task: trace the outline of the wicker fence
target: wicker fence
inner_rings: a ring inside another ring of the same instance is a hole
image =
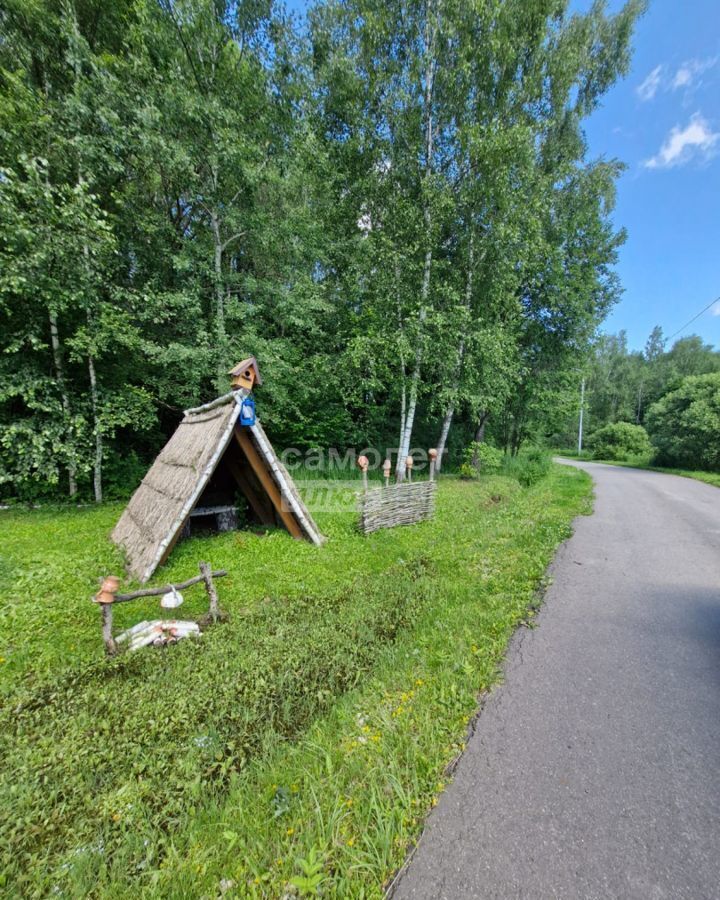
[[[412,483],[402,483],[386,487],[369,490],[361,495],[359,500],[360,516],[359,528],[365,535],[379,529],[414,523],[433,517],[436,486],[436,481],[423,481]]]

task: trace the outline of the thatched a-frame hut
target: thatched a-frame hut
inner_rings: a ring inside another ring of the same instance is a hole
[[[193,516],[209,520],[234,508],[235,499],[240,492],[247,499],[249,515],[263,524],[284,526],[294,538],[305,538],[319,546],[323,539],[284,466],[277,457],[260,423],[239,425],[240,406],[248,390],[238,390],[196,409],[186,411],[184,418],[155,461],[128,504],[112,534],[112,540],[126,552],[129,573],[144,583],[165,560]]]

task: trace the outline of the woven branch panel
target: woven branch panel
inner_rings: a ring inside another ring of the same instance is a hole
[[[360,513],[360,530],[367,534],[382,528],[389,528],[399,525],[412,524],[433,517],[436,482],[424,481],[422,482],[398,484],[384,488],[373,489],[361,495],[359,503]]]

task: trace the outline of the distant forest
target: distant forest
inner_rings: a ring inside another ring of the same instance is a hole
[[[570,13],[568,0],[331,0],[314,4],[300,23],[269,0],[4,0],[0,22],[0,497],[15,498],[119,496],[135,483],[187,408],[228,390],[227,369],[248,354],[257,356],[266,383],[257,391],[258,413],[278,446],[398,449],[399,469],[410,447],[448,447],[451,461],[477,436],[515,454],[524,443],[566,433],[577,415],[579,386],[603,319],[622,294],[613,266],[625,235],[611,219],[620,160],[589,158],[582,124],[629,65],[633,27],[644,3],[632,0],[612,15],[598,2],[586,14]],[[593,366],[590,423],[619,417],[641,421],[665,371],[651,356],[627,353],[620,338],[604,338]],[[660,355],[672,367],[686,345]]]
[[[660,327],[656,327],[650,335],[643,351],[628,350],[626,334],[622,332],[616,335],[599,335],[589,367],[587,381],[588,391],[586,413],[591,432],[611,422],[625,421],[641,425],[645,424],[649,408],[668,393],[678,389],[687,377],[720,373],[720,352],[696,335],[681,338],[668,347]]]
[[[586,443],[598,458],[625,459],[639,456],[663,465],[720,472],[720,352],[696,335],[680,338],[669,347],[660,327],[654,327],[643,351],[629,351],[625,332],[614,335],[600,334],[594,346],[585,376],[584,422],[588,439]],[[553,438],[555,446],[574,447],[577,440],[577,415],[564,433]]]

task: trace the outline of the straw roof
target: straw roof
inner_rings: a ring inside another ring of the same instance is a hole
[[[233,401],[200,413],[188,412],[136,490],[112,534],[112,540],[123,547],[127,555],[129,573],[141,581],[147,580],[162,560],[207,483],[230,439],[237,415],[237,406]]]
[[[111,535],[113,541],[126,551],[129,574],[143,582],[147,580],[168,555],[193,509],[230,443],[239,413],[236,398],[242,395],[237,392],[194,410],[188,410],[179,426],[151,467],[134,494]],[[257,424],[249,429],[259,452],[302,531],[313,543],[320,544],[322,539],[309,513],[302,502],[287,472],[278,461],[262,428]]]

